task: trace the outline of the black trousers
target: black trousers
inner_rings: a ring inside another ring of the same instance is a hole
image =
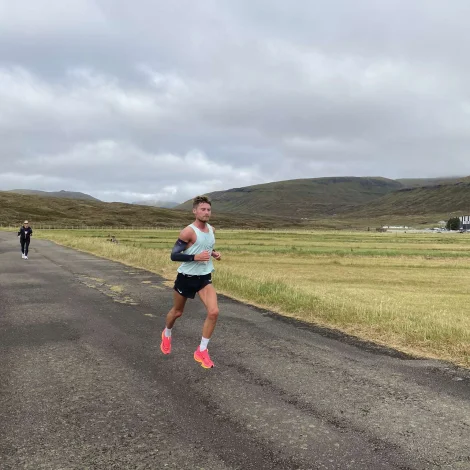
[[[28,239],[20,239],[21,246],[21,250],[24,255],[26,256],[28,255],[30,240]]]

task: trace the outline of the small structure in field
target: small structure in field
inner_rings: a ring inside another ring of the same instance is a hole
[[[463,216],[459,217],[460,222],[460,226],[459,229],[462,230],[470,230],[470,216]]]

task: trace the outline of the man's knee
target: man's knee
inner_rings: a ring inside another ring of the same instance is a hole
[[[181,309],[175,309],[174,307],[173,312],[173,314],[175,318],[178,318],[182,316],[183,314],[183,310]]]
[[[217,307],[213,307],[209,309],[207,313],[209,318],[213,320],[215,320],[218,318],[219,312],[219,308]]]

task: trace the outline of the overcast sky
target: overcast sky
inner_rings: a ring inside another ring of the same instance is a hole
[[[284,179],[329,176],[427,177],[470,174],[470,0],[411,0],[174,0],[0,0],[0,189],[80,190],[106,201],[132,201],[146,199],[183,201],[200,193]]]

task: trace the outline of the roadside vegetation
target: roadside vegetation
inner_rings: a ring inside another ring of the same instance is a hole
[[[467,308],[470,298],[470,236],[463,234],[405,234],[387,233],[217,230],[217,249],[223,253],[223,261],[216,263],[214,282],[219,292],[234,298],[321,326],[335,328],[349,334],[419,356],[445,359],[461,365],[470,366],[470,315]],[[76,230],[72,231],[36,231],[37,236],[74,248],[157,273],[172,281],[178,264],[170,262],[169,253],[178,234],[177,230],[111,231]],[[118,243],[110,243],[110,236],[115,236]]]

